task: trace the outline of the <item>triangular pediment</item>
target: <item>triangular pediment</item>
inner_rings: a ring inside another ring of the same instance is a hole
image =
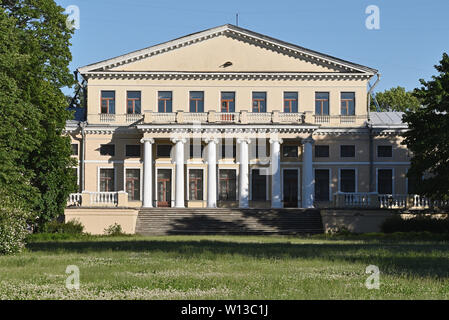
[[[231,25],[226,25],[187,36],[111,59],[78,69],[83,74],[94,72],[190,72],[225,72],[236,73],[241,72],[306,73],[310,74],[317,73],[338,73],[375,74],[376,70],[329,56],[268,37]]]

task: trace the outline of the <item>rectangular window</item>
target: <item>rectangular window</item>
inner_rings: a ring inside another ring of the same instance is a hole
[[[223,170],[219,170],[219,200],[224,201],[236,201],[236,170],[228,169],[221,169]]]
[[[298,93],[296,92],[284,92],[284,112],[287,113],[297,113],[298,111]]]
[[[100,192],[111,192],[115,191],[114,188],[114,170],[113,168],[107,169],[100,169]]]
[[[266,199],[266,191],[267,193],[266,186],[267,188],[266,181],[266,175],[261,174],[259,169],[253,169],[252,172],[252,200],[257,201],[265,201]]]
[[[71,144],[71,155],[73,155],[77,156],[78,154],[78,144]]]
[[[163,113],[171,113],[172,111],[172,92],[170,91],[159,91],[158,94],[158,112]]]
[[[127,157],[140,157],[141,151],[141,146],[139,145],[126,145],[125,149],[126,149],[125,153]]]
[[[170,156],[172,146],[170,145],[157,145],[156,148],[156,153],[157,157],[165,158],[169,158]]]
[[[115,114],[115,91],[101,91],[101,113],[104,114]]]
[[[255,112],[259,113],[262,112],[266,112],[266,92],[253,92],[253,107],[252,111]]]
[[[330,190],[329,192],[330,184],[329,180],[330,174],[330,173],[329,169],[316,169],[315,172],[315,200],[318,201],[329,201],[330,199]]]
[[[103,144],[101,145],[100,146],[100,155],[116,156],[115,155],[115,145],[113,144]]]
[[[194,112],[196,113],[200,112],[204,112],[204,92],[202,91],[191,91],[190,94],[190,112]]]
[[[329,156],[329,146],[327,145],[315,145],[315,158],[328,158]]]
[[[392,157],[392,146],[378,146],[377,149],[377,156],[380,157]]]
[[[78,172],[78,168],[72,168],[72,172],[75,178],[76,178],[77,188],[78,189],[79,189],[79,185]]]
[[[318,115],[329,115],[329,93],[327,92],[316,92],[315,95],[315,114]]]
[[[345,115],[347,116],[351,115],[355,115],[355,93],[353,92],[342,92],[341,95],[341,115]]]
[[[340,157],[355,157],[355,146],[353,145],[341,145],[340,148]]]
[[[356,174],[355,169],[341,169],[340,172],[340,191],[343,192],[347,192],[351,193],[356,192]]]
[[[190,154],[190,159],[197,158],[202,158],[203,153],[204,149],[204,145],[196,145],[190,144],[190,151],[189,156]]]
[[[235,92],[222,92],[221,95],[221,112],[235,112]]]
[[[282,156],[285,158],[298,158],[298,146],[290,145],[283,145],[282,148]]]
[[[139,91],[127,91],[127,114],[141,114],[141,92]]]
[[[230,145],[232,144],[226,145],[227,144],[222,144],[221,151],[221,158],[224,159],[231,159],[236,158],[236,145],[234,144]]]
[[[203,200],[203,170],[201,169],[190,169],[189,172],[189,200]]]
[[[392,169],[378,169],[378,173],[377,171],[378,177],[378,193],[381,194],[392,194],[393,192],[393,173]]]
[[[126,169],[126,191],[128,194],[128,200],[132,201],[135,200],[140,200],[140,170],[138,169]]]

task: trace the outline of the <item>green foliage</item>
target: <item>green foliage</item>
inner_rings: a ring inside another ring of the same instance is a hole
[[[413,95],[413,93],[405,90],[405,88],[398,86],[399,87],[389,89],[382,92],[377,92],[375,96],[381,110],[382,111],[399,111],[404,112],[408,110],[413,111],[419,108],[421,104],[419,99]],[[377,111],[373,101],[371,101],[371,111]]]
[[[62,134],[66,123],[71,114],[66,110],[67,102],[60,88],[73,85],[74,81],[68,67],[71,57],[69,48],[72,31],[66,28],[64,10],[52,0],[13,0],[0,2],[0,186],[17,195],[22,205],[37,213],[39,225],[49,221],[63,213],[68,195],[76,189],[76,180],[70,168],[75,164],[71,158],[70,139]]]
[[[27,221],[31,218],[31,214],[27,210],[23,208],[21,202],[17,200],[15,196],[0,188],[0,254],[12,254],[21,251],[24,247],[26,237],[28,233],[27,228]]]
[[[108,236],[121,236],[125,235],[120,224],[114,223],[114,224],[109,226],[108,228],[104,229],[104,234]]]
[[[422,215],[414,218],[406,219],[401,218],[401,216],[394,216],[385,220],[382,224],[381,227],[382,232],[388,233],[401,232],[427,232],[441,234],[445,233],[449,235],[449,220],[447,217],[442,219],[432,218],[432,216],[426,215]]]
[[[408,173],[408,177],[426,177],[423,181],[417,185],[418,193],[439,200],[449,199],[449,88],[449,58],[448,54],[444,53],[439,65],[434,66],[438,73],[429,81],[420,80],[422,87],[414,90],[414,95],[423,102],[423,107],[406,113],[403,119],[408,123],[409,129],[404,135],[405,139],[403,142],[413,154],[411,162],[411,167]]]
[[[71,234],[82,234],[84,229],[84,226],[79,221],[75,220],[71,220],[67,222],[60,222],[56,220],[54,220],[44,224],[40,230],[40,232],[47,233]]]

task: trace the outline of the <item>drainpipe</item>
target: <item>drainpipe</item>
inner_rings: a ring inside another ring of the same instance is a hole
[[[84,121],[80,123],[82,140],[81,149],[81,155],[80,159],[81,165],[81,182],[80,186],[81,190],[81,194],[85,189],[85,153],[86,147],[85,128],[88,122]]]
[[[368,122],[370,119],[369,115],[370,107],[371,95],[373,91],[377,85],[380,80],[381,75],[380,73],[376,73],[377,78],[374,84],[370,88],[368,92],[367,99],[367,108]]]

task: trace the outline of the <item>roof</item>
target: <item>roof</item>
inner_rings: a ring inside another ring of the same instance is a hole
[[[373,127],[407,127],[407,124],[402,121],[402,117],[404,114],[404,112],[396,112],[392,111],[394,112],[370,112],[369,114],[370,122]]]
[[[294,53],[322,63],[326,62],[357,73],[376,74],[378,70],[315,51],[258,33],[230,24],[226,24],[221,26],[215,27],[191,34],[169,41],[152,46],[126,54],[78,68],[80,74],[84,74],[94,71],[107,70],[121,64],[131,63],[138,60],[147,58],[155,54],[160,54],[167,51],[172,50],[204,40],[217,35],[224,34],[235,36],[245,39],[253,39],[257,43],[263,42],[265,44],[279,49],[289,53]]]

